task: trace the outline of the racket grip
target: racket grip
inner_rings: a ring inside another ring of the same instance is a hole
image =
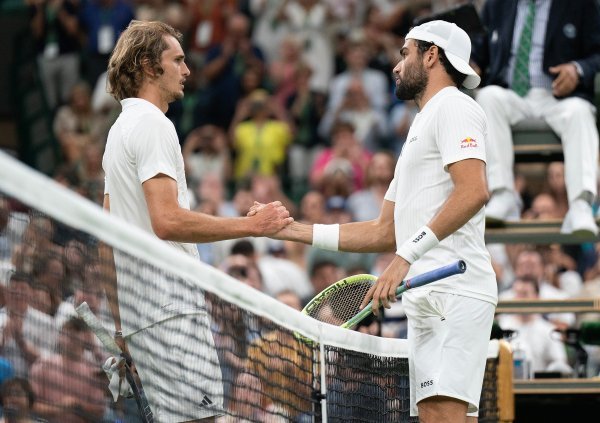
[[[372,313],[372,301],[371,301],[360,311],[353,317],[346,322],[341,325],[342,328],[351,328],[358,324],[359,323]]]
[[[409,289],[422,286],[429,283],[454,275],[464,273],[466,270],[466,264],[464,260],[458,260],[458,261],[442,267],[417,275],[412,278],[403,281],[396,291],[396,295],[399,295]]]

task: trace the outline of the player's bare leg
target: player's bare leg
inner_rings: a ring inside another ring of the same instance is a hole
[[[423,400],[418,403],[419,415],[419,419],[420,423],[437,423],[441,422],[450,423],[465,423],[468,421],[466,416],[468,407],[466,402],[454,398],[443,396],[434,396]]]

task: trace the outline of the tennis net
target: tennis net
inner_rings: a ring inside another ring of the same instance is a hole
[[[214,268],[197,261],[147,233],[116,219],[94,204],[0,152],[0,225],[0,261],[5,302],[0,322],[3,335],[1,355],[5,385],[17,377],[30,383],[36,398],[35,410],[50,421],[114,421],[138,415],[134,401],[121,399],[115,403],[108,389],[108,379],[100,369],[109,353],[76,317],[74,308],[84,300],[111,334],[115,328],[106,294],[113,295],[117,285],[120,317],[127,344],[156,421],[183,421],[219,413],[219,422],[255,421],[260,422],[416,422],[409,416],[408,341],[375,337],[318,322]],[[503,343],[491,340],[480,408],[480,422],[503,422],[502,413],[511,412],[510,359],[503,364]]]

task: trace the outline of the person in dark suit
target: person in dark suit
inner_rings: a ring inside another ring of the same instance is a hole
[[[490,141],[488,152],[488,187],[492,195],[486,207],[486,219],[499,221],[516,220],[520,217],[521,200],[514,190],[513,155],[511,127],[524,119],[541,118],[560,136],[563,146],[569,207],[561,229],[562,233],[598,233],[591,206],[596,194],[599,140],[595,120],[595,109],[592,103],[595,76],[600,70],[600,6],[598,0],[584,0],[573,2],[566,0],[487,0],[482,10],[481,19],[488,32],[474,40],[472,56],[473,67],[479,68],[484,87],[476,93],[476,99],[488,116]]]

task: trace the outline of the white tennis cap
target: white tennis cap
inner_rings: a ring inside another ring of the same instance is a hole
[[[470,67],[469,63],[471,51],[471,41],[467,33],[455,24],[446,21],[438,20],[428,22],[424,23],[411,29],[405,38],[424,41],[432,43],[443,49],[448,59],[455,69],[461,73],[467,75],[463,85],[466,89],[473,89],[477,87],[481,80],[480,76]]]

